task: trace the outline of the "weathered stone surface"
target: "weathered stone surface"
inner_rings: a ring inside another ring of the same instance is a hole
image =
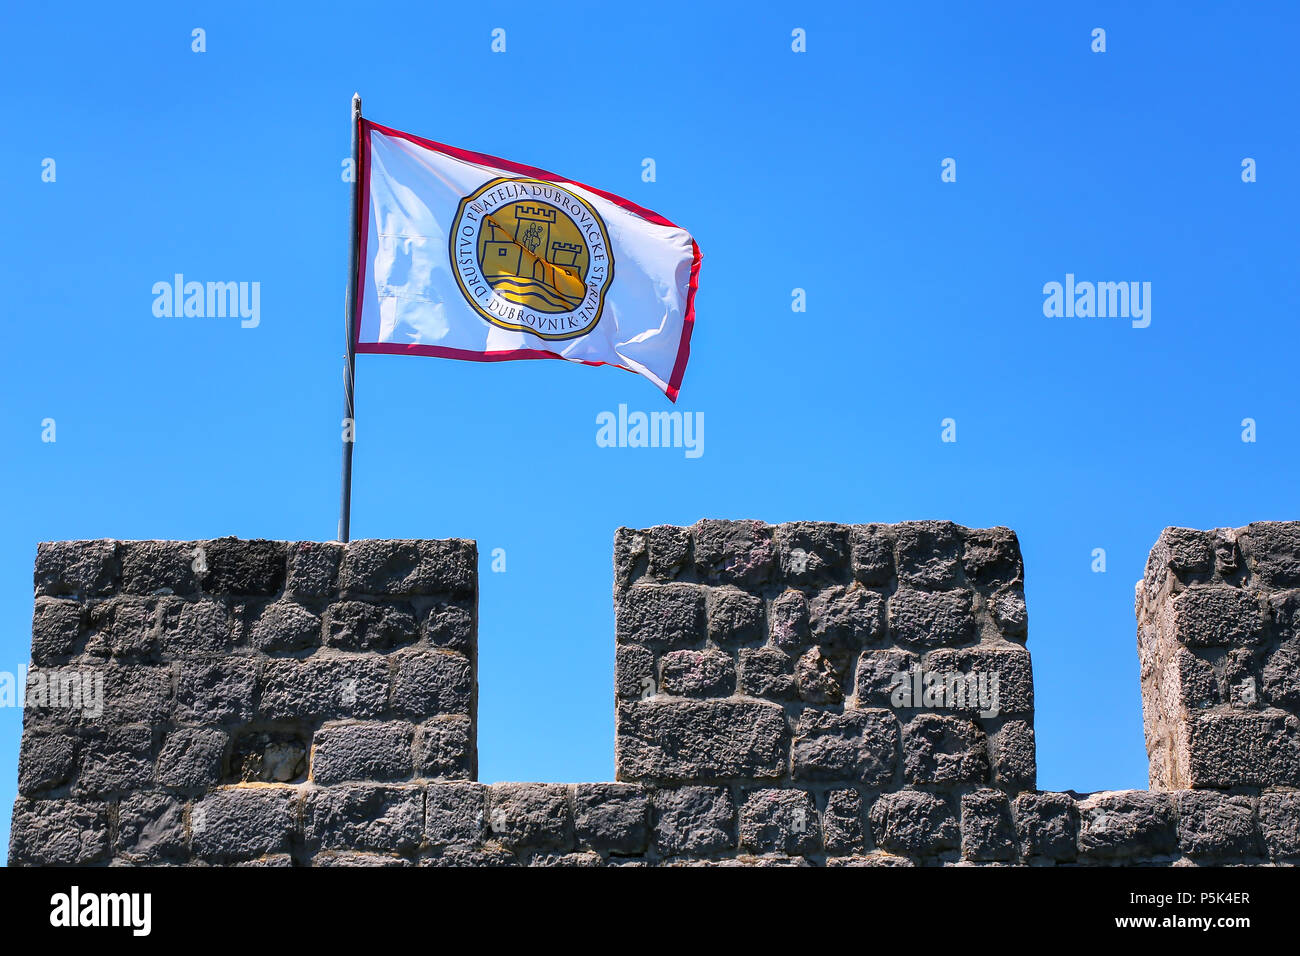
[[[1074,861],[1078,851],[1079,814],[1076,802],[1070,795],[1061,793],[1023,793],[1014,798],[1013,809],[1020,855],[1027,859],[1038,857],[1065,862]]]
[[[1176,818],[1172,799],[1169,794],[1146,791],[1117,791],[1092,795],[1079,803],[1081,827],[1079,835],[1080,855],[1092,859],[1159,857],[1171,854],[1177,849]]]
[[[826,805],[822,818],[823,840],[826,853],[834,855],[847,855],[860,852],[864,846],[864,832],[862,818],[862,800],[858,791],[852,789],[830,790],[826,797]]]
[[[852,649],[881,640],[884,636],[885,602],[879,593],[857,586],[842,587],[836,586],[820,592],[810,601],[809,612],[810,630],[813,638],[819,643],[827,646]]]
[[[171,732],[163,742],[156,764],[157,782],[164,787],[186,790],[200,790],[217,786],[222,781],[224,756],[229,743],[229,735],[223,730],[212,728],[194,728],[182,727]]]
[[[1096,794],[1088,798],[1034,792],[1033,692],[1019,547],[1013,532],[922,521],[899,526],[703,521],[694,527],[620,531],[616,544],[616,756],[620,784],[475,784],[476,553],[468,543],[382,542],[81,542],[45,547],[38,565],[33,644],[10,861],[261,866],[940,865],[1072,864],[1213,865],[1300,861],[1300,676],[1300,556],[1300,525],[1165,532],[1137,592],[1139,650],[1153,785],[1187,789]],[[939,675],[939,697],[898,698],[896,674]]]
[[[287,547],[285,541],[245,540],[227,537],[197,544],[202,553],[194,559],[207,567],[198,571],[201,586],[208,594],[257,595],[274,595],[283,588],[286,575]]]
[[[1276,861],[1300,858],[1300,791],[1279,791],[1260,795],[1258,803],[1258,825],[1264,846],[1270,858]]]
[[[839,704],[844,698],[843,676],[835,662],[823,652],[822,647],[813,647],[800,656],[794,667],[795,684],[801,699],[812,704]]]
[[[229,653],[235,641],[235,632],[229,609],[223,601],[209,599],[201,599],[197,601],[174,601],[163,609],[162,646],[164,652],[171,657],[209,657]]]
[[[615,531],[614,542],[614,574],[616,594],[629,586],[644,573],[647,557],[647,537],[644,532],[636,529],[621,527]]]
[[[775,647],[757,648],[742,648],[739,652],[738,684],[741,694],[773,700],[787,700],[797,692],[793,672],[793,663],[787,654]]]
[[[1175,639],[1186,645],[1194,647],[1233,647],[1258,643],[1264,636],[1264,612],[1260,592],[1225,586],[1207,586],[1191,588],[1174,597],[1170,605],[1171,622]]]
[[[762,640],[766,633],[763,602],[761,598],[734,587],[717,587],[709,589],[706,600],[708,638],[718,644],[738,644]]]
[[[475,750],[473,724],[468,716],[444,716],[427,721],[418,728],[415,743],[415,774],[419,776],[433,779],[464,780],[472,779],[475,774]]]
[[[251,646],[266,653],[283,653],[318,647],[322,641],[322,622],[319,616],[300,604],[285,600],[272,603],[262,608],[250,630],[248,639]]]
[[[1251,799],[1243,796],[1231,796],[1211,791],[1184,791],[1175,795],[1179,849],[1191,857],[1212,857],[1226,860],[1251,858],[1259,855],[1261,849],[1259,836],[1255,823],[1255,807]]]
[[[76,653],[85,628],[86,615],[82,604],[78,601],[43,597],[38,597],[34,604],[32,649],[31,658],[33,663],[39,665],[56,665],[67,661]]]
[[[359,601],[343,601],[331,605],[324,616],[325,642],[332,647],[353,651],[384,650],[412,643],[420,637],[418,620],[407,604],[377,605]]]
[[[1300,786],[1300,741],[1297,737],[1297,717],[1283,712],[1213,711],[1191,717],[1188,728],[1188,780],[1192,788],[1210,787],[1223,788],[1238,786]]]
[[[894,575],[893,543],[887,534],[883,525],[857,525],[850,529],[851,568],[853,578],[860,583],[869,587],[883,587],[890,584]]]
[[[142,725],[95,730],[83,737],[80,743],[78,765],[71,791],[76,795],[105,797],[148,787],[154,774],[152,728]]]
[[[1016,835],[1006,794],[995,790],[978,790],[962,795],[961,800],[961,849],[963,858],[973,861],[1012,861],[1016,855]]]
[[[193,723],[223,723],[250,720],[255,708],[258,662],[254,659],[229,657],[210,661],[185,662],[180,665],[176,694],[176,713],[178,721]]]
[[[1036,748],[1033,728],[1027,721],[1019,719],[1006,720],[991,741],[993,780],[1003,789],[1013,792],[1023,789],[1033,789],[1036,783]]]
[[[230,759],[230,771],[225,782],[262,783],[299,783],[305,780],[308,767],[308,740],[305,732],[285,731],[245,730],[238,734],[233,743]]]
[[[900,586],[934,590],[950,588],[959,582],[963,551],[962,528],[948,521],[914,521],[896,525],[896,549],[897,573]]]
[[[363,594],[387,597],[433,595],[469,596],[476,592],[477,568],[477,547],[474,541],[458,539],[441,540],[358,540],[347,543],[340,573],[341,588],[348,594]]]
[[[296,790],[283,787],[233,787],[215,790],[193,805],[190,812],[190,828],[194,852],[200,857],[216,862],[227,862],[252,859],[263,854],[288,852],[295,824],[296,810]]]
[[[1024,595],[1017,590],[1008,589],[993,594],[987,600],[990,613],[1005,639],[1022,643],[1026,640],[1028,620],[1027,608]]]
[[[899,648],[865,650],[858,659],[855,680],[855,695],[859,706],[875,706],[892,707],[895,690],[906,685],[911,679],[911,669],[919,664],[919,656]]]
[[[424,826],[424,791],[418,787],[399,787],[354,785],[316,789],[307,792],[304,807],[304,837],[309,846],[330,850],[353,850],[404,853],[418,849],[422,842]]]
[[[411,867],[416,865],[414,861],[405,857],[390,854],[324,851],[311,857],[311,867],[381,867],[385,868],[398,867]]]
[[[467,849],[481,845],[487,826],[488,787],[478,783],[446,783],[426,785],[425,839],[429,845],[435,847],[458,847]]]
[[[785,773],[790,738],[783,710],[776,704],[746,698],[691,700],[658,697],[619,705],[618,716],[616,764],[619,780],[659,779],[681,780],[737,778],[776,779]]]
[[[197,556],[197,544],[190,542],[164,541],[123,541],[120,546],[121,572],[121,587],[124,592],[137,595],[169,594],[186,596],[196,594],[199,582],[194,566]]]
[[[79,741],[74,735],[52,731],[28,730],[23,735],[18,765],[18,790],[25,795],[31,795],[58,787],[70,781],[76,772],[79,746]]]
[[[871,786],[885,786],[894,778],[898,757],[898,722],[890,711],[875,709],[838,713],[807,708],[800,717],[795,732],[793,755],[793,772],[795,780],[853,782]]]
[[[158,724],[173,716],[174,705],[180,697],[180,688],[174,689],[176,675],[171,667],[142,665],[110,666],[82,671],[83,686],[96,688],[94,696],[99,696],[98,683],[102,680],[102,713],[97,715],[91,710],[84,712],[82,716],[103,724],[112,725],[132,722]],[[176,706],[176,720],[186,719],[180,709]]]
[[[330,658],[280,659],[266,661],[263,665],[258,713],[265,718],[275,720],[328,720],[375,717],[387,709],[390,681],[388,664],[382,657],[368,655]]]
[[[639,644],[617,644],[615,648],[615,693],[618,700],[630,700],[643,699],[659,693],[656,667],[656,658],[651,650]]]
[[[956,691],[955,695],[947,694],[946,706],[966,714],[993,717],[1001,715],[1032,714],[1034,708],[1033,679],[1029,652],[1019,645],[1007,644],[986,644],[964,649],[939,648],[926,655],[924,671],[944,675],[947,689]]]
[[[663,585],[640,585],[627,589],[616,604],[616,637],[619,642],[632,642],[666,648],[690,646],[702,641],[706,636],[704,590],[694,585],[686,584],[667,584]]]
[[[889,600],[888,608],[890,634],[895,641],[905,644],[932,647],[961,645],[973,640],[975,635],[971,592],[961,589],[942,591],[925,591],[912,588],[900,588]]]
[[[919,785],[979,784],[987,781],[989,774],[988,750],[985,735],[975,723],[966,718],[922,712],[909,721],[902,728],[902,744],[905,780],[910,784]]]
[[[37,595],[85,598],[108,596],[117,588],[121,575],[120,543],[111,540],[44,542],[38,544],[34,580]]]
[[[91,632],[87,637],[85,650],[86,656],[141,660],[156,657],[161,643],[161,633],[154,599],[129,596],[116,596],[105,601],[91,604],[88,609],[88,624]]]
[[[736,809],[728,789],[717,787],[687,786],[656,791],[653,799],[656,850],[664,857],[682,855],[706,856],[734,849],[736,845]]]
[[[490,787],[490,832],[492,837],[509,849],[547,849],[568,850],[573,848],[575,841],[573,821],[567,786],[555,784],[499,783]]]
[[[767,582],[773,576],[777,562],[772,528],[758,521],[734,521],[705,519],[692,526],[692,533],[697,573],[711,583],[733,584],[746,589],[755,588]]]
[[[800,591],[788,590],[772,600],[769,615],[769,639],[772,645],[786,651],[794,651],[806,644],[810,637],[810,611],[807,599]]]
[[[649,528],[646,537],[648,567],[649,573],[658,580],[670,580],[674,578],[691,563],[691,537],[688,529],[664,525]]]
[[[1014,531],[1003,527],[967,531],[963,559],[963,564],[967,580],[973,584],[988,588],[1017,587],[1023,585],[1023,564],[1018,539]]]
[[[869,816],[874,843],[880,848],[898,853],[926,856],[957,848],[960,838],[960,827],[949,803],[940,797],[927,792],[904,790],[884,794],[872,805]]]
[[[317,731],[313,740],[311,763],[311,778],[317,784],[326,785],[347,781],[391,781],[408,779],[412,774],[412,744],[414,732],[410,723],[395,722],[347,722],[327,724]]]
[[[601,853],[628,856],[644,853],[648,842],[650,829],[649,822],[650,801],[648,793],[639,786],[614,783],[577,784],[574,797],[574,827],[578,845]]]
[[[189,840],[185,823],[185,806],[183,802],[167,795],[155,793],[139,793],[123,798],[118,809],[117,851],[133,863],[152,864],[187,859],[189,852]]]
[[[1238,531],[1238,540],[1254,577],[1268,588],[1300,588],[1300,522],[1288,522],[1255,522]]]
[[[455,604],[439,604],[429,610],[424,622],[424,633],[429,644],[433,647],[468,654],[474,653],[475,645],[475,623],[471,609]]]
[[[126,723],[160,723],[170,718],[173,710],[173,671],[167,666],[111,665],[99,666],[66,665],[52,668],[33,668],[28,671],[23,716],[24,728],[111,727]]]
[[[444,652],[403,651],[393,656],[393,677],[391,707],[396,714],[413,717],[442,714],[462,714],[468,716],[472,711],[474,684],[473,670],[468,660],[459,654]]]
[[[776,526],[774,534],[782,577],[786,582],[800,586],[812,586],[839,581],[846,577],[849,547],[849,529],[844,525],[822,522],[790,522]]]
[[[108,804],[67,800],[27,800],[21,797],[15,802],[8,864],[15,866],[85,865],[105,860],[110,854]]]
[[[660,691],[667,694],[690,697],[728,697],[734,692],[736,683],[735,666],[731,655],[715,650],[696,651],[692,650],[680,650],[666,653],[662,659]]]
[[[1300,711],[1300,647],[1295,644],[1284,644],[1269,655],[1261,673],[1261,686],[1265,703],[1296,713]],[[1204,688],[1201,697],[1209,697],[1209,687]]]
[[[294,542],[287,547],[287,576],[285,588],[286,593],[301,598],[333,598],[338,594],[338,577],[344,549],[344,545],[334,542]]]
[[[785,789],[764,789],[749,792],[745,797],[739,812],[739,848],[755,853],[781,853],[794,856],[814,854],[821,850],[820,822],[812,796],[805,791]]]
[[[1146,580],[1153,583],[1162,579],[1167,568],[1181,583],[1189,584],[1213,571],[1215,564],[1215,536],[1213,532],[1171,527],[1164,530],[1149,555],[1146,567]]]
[[[914,863],[906,857],[883,853],[874,853],[863,856],[852,856],[827,859],[827,866],[862,867],[914,867]]]

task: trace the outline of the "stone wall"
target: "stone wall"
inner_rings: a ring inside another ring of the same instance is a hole
[[[1167,789],[1300,788],[1300,523],[1256,523],[1240,529],[1167,529],[1156,544],[1137,592],[1138,642],[1151,788]]]
[[[476,546],[468,541],[358,541],[347,545],[258,541],[53,543],[38,549],[32,660],[10,849],[10,864],[375,865],[1076,865],[1300,862],[1300,793],[1295,772],[1300,524],[1257,524],[1236,532],[1165,531],[1138,592],[1139,648],[1153,789],[1085,795],[1036,791],[1032,683],[1019,542],[1008,529],[969,530],[943,521],[861,526],[704,520],[689,528],[620,529],[615,538],[616,784],[476,783]]]
[[[32,651],[10,851],[10,863],[325,861],[354,849],[411,850],[423,843],[424,779],[470,780],[475,777],[477,550],[469,541],[362,541],[349,544],[222,540],[203,542],[59,542],[38,547]]]

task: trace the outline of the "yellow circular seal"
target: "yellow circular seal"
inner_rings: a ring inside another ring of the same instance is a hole
[[[488,322],[500,328],[529,333],[548,340],[572,339],[590,332],[599,321],[614,269],[605,224],[588,201],[554,184],[540,180],[499,178],[489,181],[460,201],[448,248],[458,284],[470,305]]]

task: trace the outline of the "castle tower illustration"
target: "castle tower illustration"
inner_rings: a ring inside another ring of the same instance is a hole
[[[585,250],[582,243],[552,239],[553,234],[564,235],[556,228],[558,210],[544,205],[516,204],[511,211],[514,217],[513,236],[508,221],[486,220],[488,232],[482,242],[480,261],[485,277],[492,286],[518,304],[557,311],[575,307],[584,294],[583,267],[580,258]]]
[[[557,241],[551,243],[551,253],[549,260],[554,265],[565,269],[574,275],[580,278],[577,260],[583,249],[582,244]]]
[[[533,207],[521,204],[515,207],[516,223],[515,236],[516,244],[535,255],[520,263],[521,267],[517,274],[528,277],[548,285],[554,285],[548,276],[545,262],[546,252],[550,246],[551,226],[556,222],[556,210],[542,207]]]
[[[522,250],[501,226],[489,219],[486,223],[489,230],[489,236],[484,242],[481,258],[481,264],[485,274],[490,279],[499,275],[518,276],[521,264]]]

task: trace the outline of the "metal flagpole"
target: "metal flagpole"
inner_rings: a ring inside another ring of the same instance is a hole
[[[361,193],[361,164],[360,147],[361,97],[355,92],[352,101],[351,151],[353,160],[350,223],[350,268],[345,301],[346,355],[344,369],[344,420],[342,424],[342,473],[340,515],[338,529],[338,541],[348,542],[350,535],[350,507],[353,449],[355,435],[354,412],[355,356],[355,332],[353,322],[359,290],[359,266],[360,244],[359,232]]]

